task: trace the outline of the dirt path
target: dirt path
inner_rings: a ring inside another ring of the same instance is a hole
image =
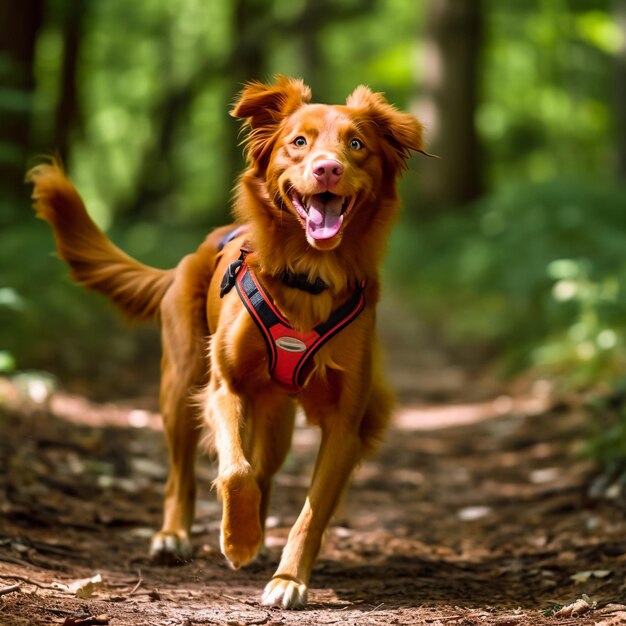
[[[154,567],[145,557],[150,532],[159,525],[164,476],[162,436],[152,401],[135,400],[125,405],[97,405],[59,392],[52,395],[45,406],[13,401],[13,408],[0,408],[0,607],[0,625],[82,624],[195,626],[201,624],[316,624],[543,625],[626,625],[626,524],[622,508],[613,500],[591,501],[585,493],[591,467],[577,456],[584,432],[585,414],[572,406],[548,407],[539,384],[532,395],[496,396],[495,387],[477,379],[419,336],[422,329],[395,324],[384,333],[395,354],[391,369],[401,400],[391,431],[376,457],[363,463],[329,534],[313,577],[309,609],[294,613],[260,606],[259,594],[274,569],[289,528],[303,502],[317,443],[316,433],[301,425],[294,436],[294,448],[276,482],[269,523],[267,559],[236,573],[228,569],[218,551],[219,507],[210,488],[214,468],[206,459],[199,465],[200,492],[194,539],[198,554],[192,563],[174,568]],[[99,574],[102,580],[91,589],[73,583]],[[11,396],[16,390],[5,383],[0,395]]]

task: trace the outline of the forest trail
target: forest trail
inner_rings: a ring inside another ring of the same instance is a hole
[[[79,396],[54,391],[42,404],[25,400],[20,385],[1,380],[0,429],[0,612],[0,625],[135,626],[375,624],[426,624],[434,626],[626,625],[626,521],[618,500],[591,500],[587,494],[592,468],[580,455],[587,418],[581,406],[551,402],[544,382],[511,392],[470,366],[473,356],[453,355],[407,316],[397,315],[397,303],[383,309],[381,325],[390,356],[389,369],[400,399],[392,427],[376,455],[362,464],[329,533],[314,573],[306,611],[289,612],[260,606],[260,592],[273,571],[289,529],[304,499],[317,445],[316,432],[300,424],[295,432],[293,449],[276,481],[269,521],[267,558],[237,572],[228,569],[218,549],[220,508],[210,487],[215,471],[207,459],[200,461],[198,510],[192,537],[198,553],[193,563],[171,568],[153,566],[146,558],[149,535],[159,524],[164,478],[164,443],[153,397],[115,404],[95,404]]]

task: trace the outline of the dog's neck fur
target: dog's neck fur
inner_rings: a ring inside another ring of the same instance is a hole
[[[234,208],[238,221],[248,224],[250,230],[249,241],[253,252],[248,257],[248,262],[263,282],[279,308],[297,329],[305,330],[328,318],[333,309],[344,301],[357,283],[367,281],[366,297],[368,304],[374,304],[378,299],[379,283],[378,268],[385,250],[389,232],[396,215],[397,199],[394,188],[383,198],[376,200],[372,199],[346,227],[341,243],[332,251],[317,250],[308,245],[302,225],[287,215],[281,220],[276,217],[277,209],[272,205],[263,181],[249,169],[241,178]],[[293,288],[279,288],[284,270],[306,275],[311,283],[320,278],[329,288],[316,296]]]

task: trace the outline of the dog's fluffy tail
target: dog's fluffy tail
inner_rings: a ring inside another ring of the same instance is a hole
[[[97,291],[107,296],[131,319],[144,320],[158,317],[161,300],[174,279],[174,270],[161,270],[144,265],[127,255],[112,243],[88,215],[83,202],[76,189],[65,175],[59,163],[54,160],[49,164],[40,164],[27,173],[27,181],[34,184],[33,198],[37,216],[49,223],[53,229],[59,255],[70,265],[72,278],[91,290]]]

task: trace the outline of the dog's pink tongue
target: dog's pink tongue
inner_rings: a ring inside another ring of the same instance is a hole
[[[343,221],[343,217],[341,213],[343,202],[343,198],[337,196],[325,203],[320,196],[316,195],[312,197],[308,213],[307,226],[307,232],[313,239],[320,240],[332,238],[339,232]]]

